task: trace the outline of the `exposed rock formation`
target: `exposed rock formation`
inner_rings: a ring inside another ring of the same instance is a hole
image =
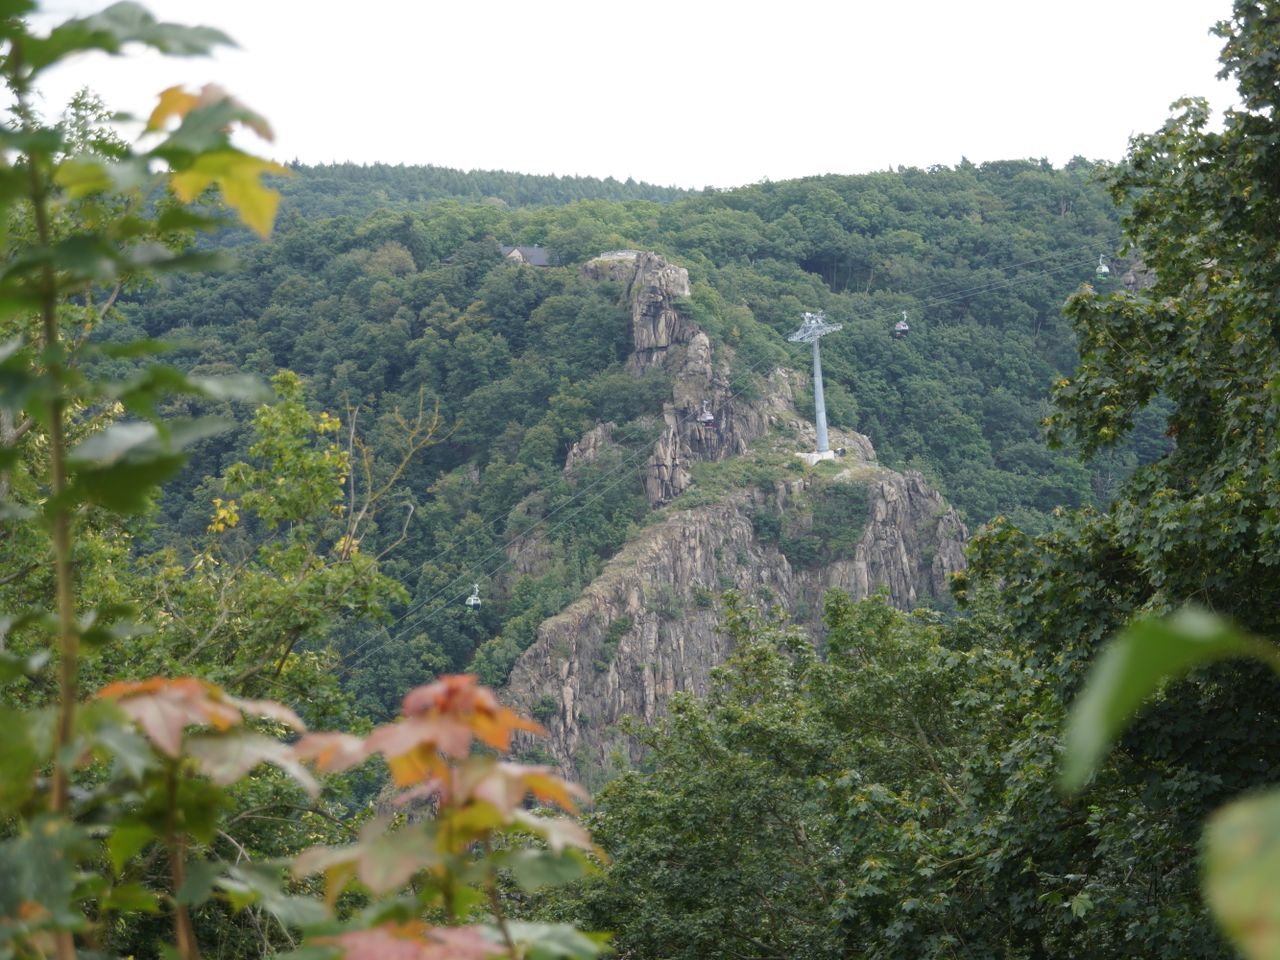
[[[842,559],[810,569],[798,570],[778,548],[755,537],[752,515],[765,508],[811,524],[805,502],[811,474],[780,479],[771,490],[741,490],[710,504],[670,513],[626,546],[573,604],[540,626],[536,642],[519,658],[506,695],[527,711],[555,704],[547,721],[552,754],[565,770],[579,777],[625,743],[610,729],[625,714],[652,722],[674,691],[705,691],[712,668],[728,656],[727,640],[716,631],[715,595],[730,587],[758,601],[781,603],[818,632],[822,594],[836,587],[859,599],[884,588],[895,606],[906,609],[946,595],[946,575],[964,567],[963,545],[968,534],[955,512],[914,472],[901,474],[879,467],[867,437],[832,430],[832,446],[846,448],[845,469],[832,481],[865,486],[869,511],[856,548]],[[629,302],[635,351],[628,364],[637,371],[659,366],[671,375],[674,396],[663,412],[664,428],[642,470],[650,505],[666,505],[691,486],[690,463],[739,457],[770,430],[781,429],[812,446],[814,427],[794,410],[791,399],[804,374],[775,370],[753,400],[740,397],[730,388],[728,350],[715,361],[708,336],[681,311],[680,299],[690,294],[687,272],[650,253],[620,250],[587,263],[586,276],[623,281]],[[615,449],[612,424],[600,424],[570,450],[565,469],[569,473]],[[522,555],[537,555],[537,544],[517,544],[521,570],[535,569]],[[715,417],[710,424],[698,419],[705,408]]]
[[[798,571],[776,547],[759,542],[753,532],[752,513],[762,507],[789,509],[808,483],[802,478],[781,483],[770,493],[742,491],[712,505],[673,512],[622,550],[575,603],[540,626],[536,643],[517,661],[507,696],[527,710],[547,696],[556,703],[555,714],[544,721],[550,733],[550,748],[558,763],[579,776],[589,767],[602,765],[611,751],[628,745],[609,729],[625,714],[652,722],[673,691],[705,692],[711,670],[729,654],[727,639],[717,632],[712,596],[731,587],[751,599],[778,603],[793,611],[807,611],[816,630],[821,596],[833,586],[861,599],[884,587],[895,605],[906,609],[945,595],[945,575],[964,566],[962,549],[967,532],[954,511],[913,472],[899,474],[872,465],[848,469],[841,482],[865,484],[871,500],[867,525],[852,557],[814,570]]]
[[[691,482],[688,467],[693,460],[716,461],[745,453],[750,443],[782,418],[795,416],[791,406],[794,374],[783,369],[772,372],[762,400],[748,402],[733,393],[728,376],[731,357],[727,352],[719,366],[713,364],[711,344],[706,334],[679,309],[679,299],[690,296],[688,272],[651,253],[618,250],[591,261],[582,267],[585,276],[597,279],[610,278],[624,283],[630,307],[634,351],[627,364],[636,371],[660,366],[672,376],[673,400],[663,409],[665,427],[644,470],[644,486],[651,505],[666,504],[686,490]],[[698,418],[705,410],[714,417],[714,423],[704,423]]]

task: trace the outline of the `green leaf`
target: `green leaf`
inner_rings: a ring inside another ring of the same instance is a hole
[[[219,881],[218,886],[228,893],[233,905],[240,909],[252,903],[258,903],[269,912],[285,927],[304,927],[323,922],[327,917],[327,911],[321,903],[312,898],[288,895],[282,888],[280,872],[278,868],[259,865],[239,865],[229,868],[227,877]]]
[[[156,765],[156,757],[147,740],[127,727],[115,725],[106,725],[95,731],[92,739],[112,756],[123,772],[135,780],[141,780],[147,772]]]
[[[145,162],[140,158],[131,158],[127,161],[111,162],[92,156],[77,156],[62,161],[55,172],[54,181],[66,190],[69,197],[76,199],[106,191],[123,192],[143,188],[151,178]]]
[[[7,650],[0,649],[0,682],[13,680],[25,676],[33,676],[38,673],[49,660],[50,654],[49,650],[41,650],[28,655],[20,655]]]
[[[139,883],[126,883],[111,888],[102,899],[101,905],[102,909],[127,913],[157,913],[160,905],[155,894]]]
[[[101,467],[117,462],[130,453],[143,449],[156,442],[159,432],[155,425],[147,422],[127,422],[112,424],[83,441],[69,452],[67,459],[72,464],[85,463]]]
[[[13,708],[0,706],[0,730],[4,731],[0,739],[0,811],[9,811],[17,808],[29,798],[33,792],[35,779],[45,760],[37,749],[28,718],[25,714]]]
[[[0,876],[5,879],[0,885],[0,930],[20,917],[25,903],[37,903],[48,912],[51,923],[73,928],[84,926],[84,916],[72,900],[76,882],[76,862],[84,836],[80,829],[50,815],[29,822],[26,832],[0,843]]]
[[[1224,929],[1250,960],[1272,960],[1280,955],[1280,834],[1280,791],[1272,791],[1235,801],[1219,809],[1211,818],[1205,832],[1205,889],[1207,900]]]
[[[264,118],[232,97],[224,96],[219,99],[197,105],[182,115],[179,125],[158,145],[151,150],[151,155],[169,162],[178,172],[190,172],[192,165],[211,157],[214,166],[221,166],[231,154],[267,164],[275,174],[287,169],[266,161],[261,161],[230,146],[229,130],[236,123],[244,124],[269,139],[271,132]],[[206,183],[189,194],[179,189],[174,190],[183,201],[188,203],[203,190]]]
[[[81,641],[87,648],[98,648],[115,641],[127,639],[148,634],[152,628],[133,619],[137,611],[131,604],[109,604],[91,609],[79,618],[78,628]]]
[[[122,824],[116,827],[106,841],[106,845],[110,861],[115,874],[120,874],[128,862],[156,838],[156,831],[149,825],[135,822]]]
[[[1149,619],[1135,622],[1115,638],[1102,653],[1091,670],[1085,688],[1073,706],[1067,728],[1062,783],[1067,790],[1079,790],[1118,734],[1123,730],[1144,701],[1169,680],[1180,678],[1194,669],[1220,660],[1263,652],[1258,643],[1221,618],[1190,607],[1166,620]]]
[[[156,228],[162,232],[189,230],[209,231],[223,226],[228,223],[227,218],[198,214],[185,207],[170,207],[161,213],[156,222]]]
[[[180,450],[191,443],[224,431],[231,423],[223,418],[208,417],[176,422],[158,427],[151,423],[131,422],[114,424],[85,440],[69,453],[68,461],[76,470],[74,482],[67,495],[68,499],[94,502],[121,513],[136,512],[146,508],[151,490],[177,472],[186,460]]]
[[[24,62],[34,74],[75,53],[97,50],[117,55],[129,43],[140,43],[170,55],[205,55],[218,45],[233,46],[232,40],[219,30],[203,26],[189,27],[157,21],[142,5],[121,1],[90,17],[69,20],[52,30],[47,38],[28,38],[21,46]]]
[[[566,924],[553,924],[510,922],[507,927],[514,941],[526,947],[525,957],[529,960],[592,960],[605,952],[608,934],[585,934]]]
[[[531,892],[546,887],[566,884],[583,876],[588,871],[588,863],[578,851],[565,850],[557,854],[545,850],[525,849],[515,851],[499,860],[499,864],[510,871],[517,883],[525,890]]]
[[[192,386],[207,398],[214,399],[242,400],[261,403],[270,401],[273,395],[269,387],[258,377],[251,375],[228,375],[226,376],[192,376],[188,378]]]
[[[176,894],[175,899],[177,903],[192,906],[205,902],[213,893],[215,885],[225,865],[218,862],[197,860],[188,862],[186,866],[186,880]]]

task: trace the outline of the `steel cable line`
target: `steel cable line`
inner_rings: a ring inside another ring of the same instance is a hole
[[[465,583],[476,578],[476,569],[508,548],[610,478],[631,469],[652,454],[651,448],[643,448],[633,456],[576,493],[526,530],[511,538],[471,565],[468,572],[451,578],[446,585],[425,599],[414,604],[385,630],[386,639],[366,651],[379,638],[376,634],[343,657],[344,676],[383,647],[406,636],[409,630],[422,626],[437,612],[447,606],[447,601],[395,632],[391,632],[418,611],[449,593],[465,587]],[[1080,262],[1074,261],[1025,275],[992,282],[944,297],[931,298],[917,303],[920,309],[954,302],[975,294],[1027,282],[1036,277],[1053,275],[1078,266]],[[593,505],[628,477],[623,477],[614,482],[547,531],[547,536],[562,528],[589,506]],[[495,517],[479,530],[447,548],[442,557],[473,540],[486,529],[491,528],[501,519],[509,519],[513,510],[500,517]],[[515,561],[515,557],[508,557],[494,567],[479,574],[479,578],[487,580]],[[1070,255],[1074,250],[1026,261],[1024,265]],[[747,368],[754,374],[773,360],[767,358]],[[675,429],[696,419],[697,414],[693,413],[676,422]],[[724,402],[731,400],[742,391],[737,391],[726,396]]]

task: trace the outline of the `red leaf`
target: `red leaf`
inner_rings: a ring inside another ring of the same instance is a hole
[[[487,938],[481,929],[474,927],[431,927],[421,922],[414,921],[404,924],[386,924],[366,930],[353,931],[317,942],[337,944],[342,950],[345,960],[483,960],[506,953],[502,946]]]
[[[172,757],[180,756],[184,729],[191,725],[210,725],[222,731],[242,722],[241,710],[228,703],[220,688],[199,679],[187,677],[174,679],[156,678],[139,682],[119,682],[111,684],[99,691],[98,697],[117,700],[122,710],[138,724],[159,750]]]

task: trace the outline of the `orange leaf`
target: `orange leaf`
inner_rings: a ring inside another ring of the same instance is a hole
[[[448,769],[443,756],[462,757],[469,752],[472,736],[467,726],[450,718],[429,718],[414,716],[375,729],[364,742],[365,754],[383,753],[397,785],[404,786],[424,780],[443,776]]]
[[[187,677],[178,679],[155,678],[139,682],[119,682],[111,684],[99,691],[98,697],[116,700],[127,716],[139,725],[159,750],[172,757],[180,756],[184,729],[191,725],[210,725],[222,731],[243,721],[241,712],[229,703],[220,688],[199,679]]]
[[[241,700],[231,696],[215,685],[194,677],[170,678],[157,677],[137,682],[114,682],[98,691],[97,698],[115,700],[125,714],[137,724],[160,751],[172,757],[180,756],[184,731],[188,726],[205,725],[224,731],[242,723],[246,713],[278,720],[298,730],[306,729],[293,710],[275,702]]]
[[[446,717],[468,726],[478,739],[492,747],[503,750],[509,747],[511,734],[515,729],[544,734],[545,730],[537,724],[500,705],[490,690],[480,686],[474,675],[447,675],[430,684],[419,687],[406,694],[402,704],[402,712],[405,717]]]

